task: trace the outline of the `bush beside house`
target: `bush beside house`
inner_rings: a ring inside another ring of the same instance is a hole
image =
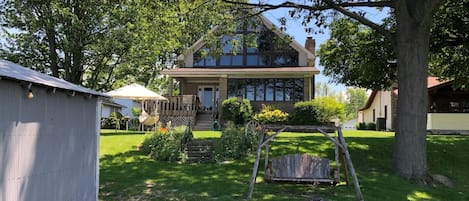
[[[359,130],[376,130],[376,124],[372,122],[367,123],[365,122],[360,122],[362,123],[358,123],[356,127],[358,131]]]
[[[275,108],[272,106],[264,105],[263,103],[262,108],[262,109],[259,113],[255,114],[253,118],[254,120],[263,124],[268,124],[283,123],[287,121],[288,121],[289,114],[280,110]]]
[[[229,122],[229,121],[233,122],[237,125],[242,125],[248,122],[251,118],[253,113],[252,108],[252,107],[249,100],[247,99],[243,99],[240,103],[236,97],[232,97],[232,98],[227,99],[222,102],[222,120],[225,122]]]
[[[294,113],[290,119],[290,123],[296,125],[322,125],[327,124],[335,118],[344,119],[345,115],[345,106],[341,103],[331,97],[320,97],[309,101],[297,102],[294,107]]]

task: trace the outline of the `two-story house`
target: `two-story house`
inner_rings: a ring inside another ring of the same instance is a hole
[[[189,48],[185,54],[179,56],[180,66],[173,69],[162,71],[163,74],[180,83],[180,91],[182,95],[196,95],[203,111],[219,111],[222,101],[230,97],[242,97],[250,100],[251,104],[255,110],[260,108],[262,104],[272,105],[285,111],[292,112],[296,101],[310,100],[314,98],[314,76],[320,72],[314,67],[315,51],[315,41],[311,37],[307,38],[304,47],[294,40],[290,40],[286,43],[275,43],[276,39],[284,38],[288,35],[277,28],[263,16],[255,16],[259,21],[257,28],[248,28],[251,26],[240,26],[236,35],[229,36],[227,35],[219,36],[222,54],[213,56],[205,52],[210,52],[210,48],[202,38]],[[242,40],[240,34],[253,34],[254,32],[257,44],[251,47],[244,41],[239,41],[240,46],[234,54],[232,44],[225,41],[236,39]]]

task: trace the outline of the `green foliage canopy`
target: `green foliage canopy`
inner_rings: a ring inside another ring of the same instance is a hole
[[[0,57],[64,79],[97,90],[107,90],[118,87],[134,82],[144,83],[147,87],[160,91],[166,89],[169,81],[158,75],[163,68],[172,68],[175,64],[177,55],[182,54],[185,49],[222,21],[228,17],[227,6],[216,1],[210,2],[201,0],[191,1],[183,0],[170,3],[159,1],[138,0],[134,1],[98,1],[94,0],[68,1],[53,0],[47,1],[6,0],[0,2],[0,12],[6,15],[0,15],[0,22],[5,28],[3,34],[5,41],[0,46]]]
[[[391,45],[385,38],[369,28],[355,21],[344,18],[339,18],[331,22],[330,27],[331,30],[330,39],[321,44],[318,53],[320,60],[320,64],[325,67],[323,73],[327,76],[331,77],[334,82],[344,84],[347,86],[353,86],[371,89],[381,89],[390,88],[396,79],[396,70],[395,66],[387,62],[395,59],[395,55],[393,53]]]
[[[324,68],[323,74],[331,77],[334,82],[357,87],[380,90],[381,89],[389,89],[393,84],[397,83],[397,71],[395,63],[396,56],[390,42],[385,37],[374,30],[348,18],[336,18],[330,24],[331,34],[329,39],[325,43],[321,44],[318,54],[320,59],[320,63]],[[467,16],[469,16],[469,0],[462,1],[446,1],[438,10],[435,14],[434,21],[431,31],[429,74],[440,78],[444,80],[455,80],[455,87],[468,88],[469,84],[466,78],[469,73],[467,66],[469,62],[469,21]],[[394,14],[384,20],[384,24],[392,29],[395,25]]]
[[[347,99],[345,105],[345,109],[346,119],[353,119],[357,118],[357,111],[365,106],[367,99],[366,91],[364,89],[358,88],[348,88],[346,89],[346,93]]]

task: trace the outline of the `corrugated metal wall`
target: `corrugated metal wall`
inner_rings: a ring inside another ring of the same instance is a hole
[[[21,87],[18,82],[1,79],[0,84],[0,201],[88,201],[97,199],[97,182],[98,160],[97,156],[98,140],[96,121],[98,98],[85,99],[83,95],[69,96],[63,91],[58,90],[54,93],[48,92],[43,88],[33,85],[34,99],[26,99],[27,89]]]

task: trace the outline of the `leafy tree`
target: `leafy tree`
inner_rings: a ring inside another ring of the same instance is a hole
[[[328,84],[326,83],[316,82],[314,86],[315,86],[315,97],[322,97],[335,96],[336,92],[330,88]]]
[[[287,1],[276,4],[269,4],[262,1],[255,3],[248,3],[244,1],[224,0],[222,1],[249,6],[257,7],[259,12],[280,8],[290,8],[290,14],[293,18],[302,20],[305,27],[313,22],[320,26],[326,25],[326,21],[339,14],[345,16],[373,29],[387,40],[396,54],[397,78],[399,89],[397,126],[393,154],[393,170],[402,177],[422,183],[427,183],[430,179],[427,166],[426,143],[426,115],[428,99],[426,87],[426,82],[429,62],[430,34],[434,14],[440,5],[446,6],[442,0],[395,0],[373,1],[358,1],[324,0],[295,2]],[[366,13],[359,9],[364,7],[381,8],[391,8],[395,23],[395,28],[374,22],[367,17]],[[384,68],[384,66],[377,66],[377,68]]]
[[[395,55],[392,50],[391,43],[384,37],[370,28],[347,18],[337,18],[330,23],[330,38],[320,45],[318,53],[320,60],[320,65],[324,66],[324,75],[331,77],[334,83],[340,83],[345,85],[379,90],[390,88],[397,78],[395,65],[388,62],[395,59]]]
[[[176,57],[214,26],[227,17],[226,6],[217,2],[209,2],[201,0],[192,1],[184,0],[167,3],[160,1],[139,0],[135,1],[98,1],[94,0],[72,1],[49,0],[45,1],[6,0],[0,2],[0,12],[6,14],[0,16],[0,22],[5,28],[5,43],[1,46],[0,57],[4,58],[69,81],[99,90],[106,90],[133,82],[140,82],[151,88],[158,90],[166,89],[169,83],[166,78],[159,76],[160,69],[175,66]]]
[[[467,66],[469,62],[469,20],[467,19],[469,15],[469,0],[452,1],[446,0],[434,16],[435,20],[432,27],[430,48],[431,54],[431,61],[429,65],[430,73],[443,79],[447,80],[449,79],[454,80],[455,87],[467,90],[469,87],[469,81],[466,76],[469,75],[469,69]]]
[[[357,118],[357,111],[365,106],[367,99],[366,91],[364,89],[358,88],[347,88],[346,91],[346,97],[345,111],[346,119],[353,119]]]
[[[395,63],[394,65],[395,54],[390,42],[376,31],[353,20],[343,17],[336,18],[329,24],[331,32],[330,38],[325,43],[321,44],[318,54],[320,60],[320,64],[325,67],[323,73],[328,76],[336,83],[341,83],[346,85],[366,88],[371,89],[387,89],[397,82],[397,71]],[[463,19],[469,15],[469,0],[463,1],[446,1],[444,5],[435,13],[435,20],[431,30],[429,74],[439,77],[444,80],[453,79],[454,87],[467,89],[469,83],[465,78],[469,73],[467,66],[469,50],[469,34],[468,34],[469,21]],[[384,23],[389,27],[395,27],[395,23],[394,18],[385,18]]]

